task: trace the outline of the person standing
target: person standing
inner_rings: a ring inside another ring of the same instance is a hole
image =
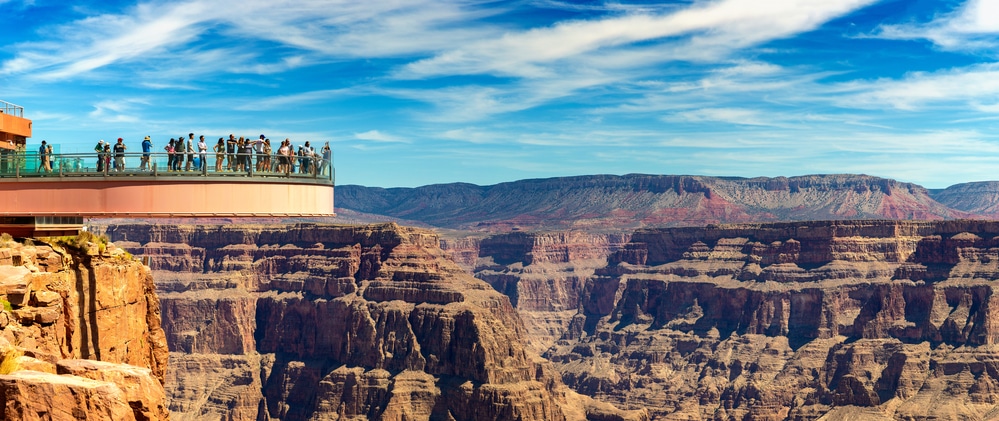
[[[264,142],[266,138],[264,134],[261,134],[257,140],[253,142],[253,151],[256,155],[256,163],[255,167],[258,172],[262,171],[263,163],[264,159],[263,148]]]
[[[175,152],[175,139],[171,138],[168,143],[168,144],[164,149],[168,155],[168,165],[167,167],[169,172],[172,172],[174,170]]]
[[[269,139],[265,139],[262,151],[263,157],[263,171],[269,172],[273,171],[271,156],[273,151],[270,143]]]
[[[227,156],[226,163],[226,171],[235,170],[237,164],[236,161],[236,149],[238,142],[234,135],[230,133],[229,138],[226,142],[226,152]]]
[[[144,171],[151,170],[149,162],[150,160],[150,154],[153,146],[151,140],[150,136],[145,136],[142,145],[142,151],[143,153],[140,164],[140,170]]]
[[[289,156],[290,144],[289,139],[285,139],[281,144],[278,150],[278,172],[283,172],[286,174],[290,173],[290,160]]]
[[[220,137],[217,143],[213,148],[213,150],[216,154],[216,161],[215,172],[222,172],[222,166],[225,160],[225,147],[226,149],[224,138]]]
[[[48,151],[47,147],[47,143],[44,139],[40,144],[38,155],[39,161],[36,173],[47,171],[48,163],[48,157],[47,155]]]
[[[301,172],[304,174],[309,174],[312,166],[312,149],[308,140],[304,144],[304,151],[299,154],[303,157],[301,161]]]
[[[104,163],[104,170],[105,176],[111,169],[111,164],[112,154],[111,145],[109,142],[104,144],[103,152],[102,155]]]
[[[199,162],[198,171],[205,172],[206,168],[207,156],[207,152],[208,148],[203,135],[199,135],[199,140],[197,146],[198,152]]]
[[[332,159],[332,152],[328,142],[325,142],[325,144],[321,151],[322,157],[322,166],[320,170],[322,175],[326,175],[326,171],[329,169]]]
[[[125,151],[127,148],[123,142],[123,138],[118,138],[117,142],[114,146],[114,153],[115,171],[119,172],[123,172],[125,168]]]
[[[96,168],[97,172],[104,172],[104,157],[103,155],[105,142],[102,138],[95,147],[94,150],[97,155],[97,166]]]
[[[195,146],[194,133],[189,133],[188,138],[185,143],[185,148],[187,156],[187,160],[185,166],[185,171],[191,171],[192,165],[194,164],[195,152]]]

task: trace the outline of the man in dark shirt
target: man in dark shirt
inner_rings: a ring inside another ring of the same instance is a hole
[[[125,168],[125,153],[126,147],[123,143],[123,138],[118,138],[116,143],[113,148],[114,154],[114,161],[115,171],[119,172],[123,172]]]
[[[231,135],[230,133],[229,138],[226,142],[226,147],[227,161],[226,170],[235,170],[235,162],[237,141],[232,133]]]

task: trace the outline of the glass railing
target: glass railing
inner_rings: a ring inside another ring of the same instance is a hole
[[[321,183],[335,184],[335,169],[330,161],[314,156],[291,156],[252,154],[217,154],[213,152],[208,154],[128,153],[121,154],[75,153],[63,153],[46,155],[0,150],[0,178],[67,177],[155,176],[162,177],[188,176],[193,177],[232,177],[291,178],[304,181],[311,179]]]

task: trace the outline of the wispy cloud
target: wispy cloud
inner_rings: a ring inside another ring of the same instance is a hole
[[[992,0],[969,0],[960,7],[953,11],[937,17],[929,23],[921,24],[882,25],[874,36],[890,39],[904,40],[911,39],[926,39],[947,50],[970,51],[987,51],[994,54],[999,53],[999,42],[995,37],[999,32],[999,2]]]
[[[403,138],[381,132],[377,130],[372,130],[354,134],[355,139],[368,141],[382,143],[409,143],[409,141]]]
[[[840,95],[836,101],[841,107],[878,109],[888,106],[903,110],[912,111],[929,108],[958,108],[963,110],[994,113],[999,102],[999,63],[983,64],[934,72],[922,72],[910,73],[899,79],[883,79],[868,81],[856,81],[840,84],[835,89],[840,90]]]
[[[388,57],[440,50],[460,39],[477,39],[492,31],[488,25],[457,25],[498,12],[490,9],[469,7],[463,2],[439,2],[430,0],[370,2],[309,0],[192,0],[180,2],[153,1],[141,3],[119,14],[102,14],[47,28],[51,38],[14,45],[14,57],[0,65],[0,74],[29,74],[41,80],[60,80],[83,76],[91,72],[118,64],[153,61],[157,68],[180,69],[191,66],[192,57],[203,71],[270,73],[295,68],[325,57]],[[255,51],[261,41],[268,41],[287,48],[277,61],[263,62]],[[242,47],[229,46],[224,60],[197,60],[197,56],[218,55],[213,39],[244,40]]]
[[[689,58],[716,59],[733,50],[813,29],[828,20],[869,4],[873,0],[844,0],[810,1],[776,0],[761,2],[750,0],[723,0],[714,2],[699,2],[686,9],[664,14],[641,13],[603,19],[562,22],[548,28],[540,28],[519,32],[509,32],[497,39],[480,40],[408,65],[400,75],[414,78],[456,74],[487,74],[522,77],[550,77],[555,73],[545,65],[611,48],[626,46],[641,42],[659,41],[648,48],[676,53],[681,51]],[[676,56],[666,56],[651,60],[673,60]],[[684,36],[676,40],[668,38]]]

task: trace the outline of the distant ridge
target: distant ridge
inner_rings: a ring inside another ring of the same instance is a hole
[[[685,226],[718,223],[845,219],[910,219],[933,220],[983,217],[977,210],[985,205],[958,200],[962,190],[945,189],[933,193],[951,206],[938,202],[926,188],[915,184],[865,175],[841,174],[767,178],[710,177],[706,176],[629,174],[624,176],[596,175],[523,180],[486,186],[463,183],[440,184],[411,188],[375,188],[353,185],[337,186],[337,207],[366,215],[417,221],[436,227],[488,231],[571,229],[606,231],[628,230],[643,227]],[[996,192],[991,209],[999,215],[999,185],[967,187],[969,191],[992,187]]]
[[[940,203],[957,210],[992,219],[999,218],[999,181],[983,181],[958,184],[941,190],[931,191],[931,196]]]

